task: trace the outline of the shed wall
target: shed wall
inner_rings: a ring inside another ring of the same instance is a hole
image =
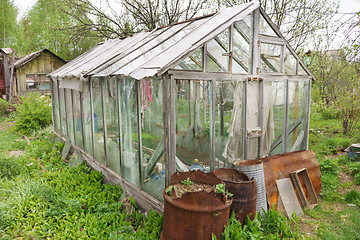
[[[16,69],[16,74],[18,90],[18,94],[21,95],[25,95],[27,90],[26,87],[26,74],[47,74],[51,72],[64,65],[66,63],[65,62],[48,52],[43,52],[42,54],[29,62],[20,67]]]

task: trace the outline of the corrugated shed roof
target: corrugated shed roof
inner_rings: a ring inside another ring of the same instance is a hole
[[[129,76],[138,79],[161,74],[174,66],[186,56],[222,32],[234,22],[242,19],[260,6],[259,1],[255,1],[230,8],[226,8],[217,13],[204,18],[195,19],[152,30],[152,31],[141,32],[125,38],[109,40],[101,44],[94,47],[77,58],[48,75],[57,78],[76,78],[81,79],[87,76],[101,76],[120,75]]]
[[[14,65],[16,69],[17,68],[20,67],[31,61],[39,56],[45,52],[48,52],[58,58],[65,62],[67,62],[49,50],[47,49],[43,49],[29,54],[22,58],[16,61]]]

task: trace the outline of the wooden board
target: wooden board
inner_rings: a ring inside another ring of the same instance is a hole
[[[284,179],[276,180],[276,184],[278,188],[279,192],[278,210],[280,210],[286,217],[290,218],[293,212],[295,212],[297,216],[299,216],[303,215],[303,212],[299,203],[290,178],[286,178]]]

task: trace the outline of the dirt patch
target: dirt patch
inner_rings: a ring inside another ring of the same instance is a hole
[[[11,151],[7,154],[10,156],[13,156],[18,157],[24,153],[24,150],[20,150],[16,151]]]
[[[340,171],[339,174],[340,185],[339,189],[339,193],[344,194],[345,194],[352,189],[353,189],[359,192],[360,190],[360,186],[353,183],[354,177],[350,175],[349,175],[344,171]],[[348,187],[344,187],[347,185],[348,183]]]
[[[187,192],[196,192],[205,191],[210,192],[212,189],[213,185],[201,183],[192,183],[188,185],[183,184],[181,183],[177,183],[179,184],[174,184],[169,187],[169,192],[171,189],[171,193],[167,194],[172,198],[181,198],[182,195]]]
[[[302,215],[304,216],[299,217],[299,222],[298,226],[300,230],[299,232],[304,235],[306,236],[310,236],[314,234],[314,232],[318,230],[319,223],[316,223],[316,219],[313,218],[307,215]]]

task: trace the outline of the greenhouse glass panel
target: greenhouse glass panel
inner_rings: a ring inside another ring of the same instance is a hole
[[[259,29],[259,33],[265,35],[273,36],[277,36],[276,32],[274,31],[270,25],[261,14],[260,16]]]
[[[83,119],[82,123],[83,125],[84,143],[83,143],[85,151],[91,155],[93,155],[92,136],[91,114],[91,101],[89,87],[89,82],[85,83],[84,82],[84,86],[82,94],[82,109],[83,107],[82,114],[82,119]]]
[[[230,43],[229,34],[229,29],[228,29],[223,32],[207,43],[207,71],[210,72],[228,72],[229,70],[229,41]]]
[[[52,81],[53,94],[52,99],[53,109],[55,128],[55,132],[59,133],[61,132],[60,119],[59,99],[59,94],[58,81]]]
[[[288,48],[286,48],[284,60],[285,68],[285,75],[296,75],[296,69],[297,61],[293,54],[292,54]]]
[[[161,200],[162,198],[162,192],[165,186],[165,173],[164,150],[164,142],[163,138],[164,134],[163,121],[162,87],[162,81],[158,79],[143,79],[140,81],[141,111],[141,121],[142,151],[143,155],[142,160],[142,165],[143,182],[142,186],[144,190],[150,193],[157,198]]]
[[[308,76],[309,75],[305,70],[299,63],[298,66],[298,75],[303,75]]]
[[[66,108],[67,120],[68,133],[70,137],[71,142],[74,143],[75,143],[74,129],[73,119],[72,104],[72,98],[71,89],[65,89]]]
[[[215,147],[216,151],[217,167],[231,167],[236,160],[244,159],[244,137],[243,133],[244,127],[244,114],[243,107],[244,91],[243,82],[239,81],[216,81],[216,102],[215,109],[216,113],[215,118]]]
[[[118,119],[118,110],[117,79],[114,77],[106,77],[103,81],[104,94],[103,98],[105,110],[104,111],[106,121],[107,141],[106,139],[107,155],[107,166],[111,169],[120,174],[121,174],[120,167],[120,161],[119,142]]]
[[[281,72],[281,61],[282,49],[282,45],[271,44],[267,43],[261,43],[260,58],[261,59],[260,70],[262,73],[277,72]]]
[[[136,88],[137,80],[133,79],[120,79],[119,85],[120,91],[120,97],[119,101],[120,105],[120,111],[121,115],[120,120],[120,135],[121,157],[121,169],[123,178],[124,178],[135,185],[139,187],[140,186],[139,163],[138,145],[137,116],[137,101]]]
[[[176,150],[177,166],[182,163],[191,168],[198,163],[204,172],[210,170],[211,153],[210,134],[210,104],[211,82],[203,80],[192,81],[188,80],[179,80],[176,85],[176,96],[177,96],[175,109],[176,113]]]
[[[175,67],[175,69],[186,70],[194,70],[201,71],[203,68],[203,48],[200,48],[193,53],[187,58],[180,63],[180,64]]]
[[[102,82],[100,78],[93,78],[91,82],[92,84],[92,100],[94,115],[94,134],[95,132],[94,139],[94,155],[95,159],[104,164],[105,164],[105,153],[104,142],[103,121],[102,101],[101,86]]]
[[[286,92],[285,90],[286,82],[284,81],[273,81],[272,83],[271,81],[271,86],[266,86],[267,88],[270,87],[271,93],[271,98],[273,111],[274,123],[274,137],[275,137],[271,142],[271,147],[270,151],[271,151],[269,155],[272,155],[279,154],[283,153],[283,142],[282,144],[283,139],[284,127],[285,105],[285,96]]]
[[[232,58],[233,56],[232,73],[249,73],[252,57],[251,53],[252,53],[251,47],[253,38],[252,35],[252,25],[251,23],[252,15],[248,15],[244,20],[238,21],[234,23],[233,43]]]
[[[82,128],[81,121],[82,121],[81,108],[81,101],[80,92],[73,90],[73,111],[75,123],[75,135],[76,145],[82,148],[83,148]]]
[[[61,128],[62,136],[67,137],[67,129],[66,116],[65,99],[65,89],[63,88],[59,88],[59,92],[60,98],[59,102],[60,110],[61,124]]]
[[[305,133],[306,129],[305,129],[307,118],[307,113],[306,115],[308,103],[307,96],[308,83],[301,81],[302,82],[289,81],[288,98],[288,123],[287,152],[291,152],[299,150],[304,149],[303,143],[305,140]]]

